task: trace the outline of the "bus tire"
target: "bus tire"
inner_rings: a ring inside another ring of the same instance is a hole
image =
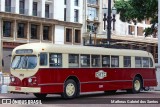
[[[69,79],[65,82],[64,87],[64,91],[61,95],[63,98],[68,99],[72,99],[76,97],[77,97],[78,93],[78,89],[76,88],[78,88],[76,83],[73,79]]]
[[[42,99],[46,98],[47,94],[34,93],[34,96],[38,97],[36,98]]]
[[[142,88],[142,81],[139,77],[135,77],[133,81],[133,85],[131,86],[134,88],[127,90],[128,93],[132,93],[135,94],[140,92]]]

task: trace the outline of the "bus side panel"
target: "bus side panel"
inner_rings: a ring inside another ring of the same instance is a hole
[[[47,86],[41,86],[41,93],[49,93],[50,94],[55,93],[59,93],[63,92],[63,85],[49,85]]]
[[[98,91],[114,90],[123,89],[131,89],[133,80],[136,75],[136,74],[140,74],[142,77],[144,81],[144,86],[156,86],[156,83],[155,72],[153,69],[135,68],[50,68],[46,69],[39,69],[38,73],[36,74],[39,80],[37,81],[39,81],[38,85],[41,86],[42,86],[42,92],[49,93],[51,93],[53,90],[53,93],[58,93],[63,92],[64,84],[68,77],[75,76],[79,81],[81,85],[80,87],[81,89],[80,90],[81,92]],[[99,79],[97,76],[96,78],[96,73],[100,71],[100,70],[107,73],[106,77]],[[145,81],[147,80],[154,80],[152,81]]]

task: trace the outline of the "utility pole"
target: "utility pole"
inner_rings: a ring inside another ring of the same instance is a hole
[[[111,14],[111,0],[108,0],[108,11],[107,24],[107,41],[108,39],[107,44],[110,45],[111,33],[111,23],[112,19]]]

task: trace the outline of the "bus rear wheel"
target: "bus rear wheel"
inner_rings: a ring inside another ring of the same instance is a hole
[[[66,98],[71,99],[77,97],[78,93],[77,85],[75,81],[71,79],[70,79],[66,81],[64,87],[64,91],[61,95],[63,98],[68,99]]]
[[[34,96],[38,97],[36,98],[42,99],[46,98],[47,94],[34,93]]]
[[[133,86],[132,87],[134,88],[127,90],[127,92],[135,94],[140,92],[142,87],[142,81],[139,77],[135,77],[133,81]]]

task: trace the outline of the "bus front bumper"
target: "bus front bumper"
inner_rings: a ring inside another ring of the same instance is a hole
[[[13,92],[24,93],[40,93],[41,92],[41,88],[39,87],[26,87],[12,86],[8,86],[8,92],[15,93]]]

